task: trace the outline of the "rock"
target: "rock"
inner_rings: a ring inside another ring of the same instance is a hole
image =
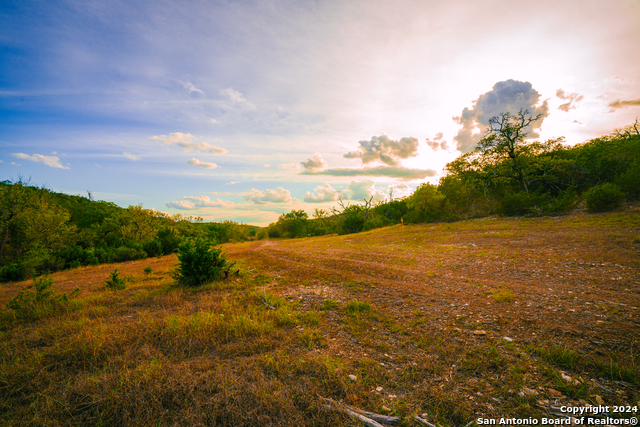
[[[508,337],[502,337],[502,340],[506,342],[513,342],[513,339]]]
[[[381,392],[383,389],[383,387],[379,386],[375,389],[377,392]]]
[[[357,379],[357,377],[355,375],[351,374],[352,375],[348,375],[348,376],[350,380],[355,382]]]
[[[398,397],[395,395],[388,395],[388,397],[393,399]]]
[[[571,382],[572,380],[573,379],[569,376],[563,373],[561,373],[561,375],[562,379],[568,382]]]
[[[476,335],[485,335],[487,334],[486,331],[482,330],[479,330],[472,332]]]

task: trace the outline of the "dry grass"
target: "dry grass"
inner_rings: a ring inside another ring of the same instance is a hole
[[[608,404],[638,404],[640,389],[637,358],[640,317],[640,245],[634,243],[640,231],[640,212],[633,210],[618,213],[531,219],[488,219],[450,224],[392,227],[354,235],[225,245],[228,257],[239,262],[241,275],[233,280],[189,290],[175,286],[170,271],[178,261],[173,256],[114,265],[80,268],[53,275],[58,294],[81,290],[66,306],[45,312],[34,320],[4,309],[0,333],[0,425],[183,426],[360,425],[353,420],[323,408],[317,396],[330,397],[373,412],[384,412],[383,407],[407,420],[410,415],[427,413],[432,421],[444,425],[464,425],[478,417],[519,416],[546,417],[552,403],[581,405],[602,398]],[[0,307],[4,307],[28,282],[0,286]],[[104,284],[116,266],[127,281],[125,290],[111,290]]]

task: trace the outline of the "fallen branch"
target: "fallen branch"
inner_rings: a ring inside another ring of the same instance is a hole
[[[414,420],[421,424],[426,426],[429,427],[435,427],[437,426],[420,417],[416,415],[415,417],[414,415]]]
[[[400,422],[400,418],[398,417],[387,416],[366,411],[326,398],[320,397],[321,400],[328,404],[324,405],[326,408],[340,411],[360,420],[370,427],[385,427],[381,423],[388,425],[394,425]]]

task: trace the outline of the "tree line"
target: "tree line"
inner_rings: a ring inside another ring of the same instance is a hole
[[[574,146],[563,145],[564,139],[560,138],[543,141],[528,141],[528,128],[541,117],[529,115],[525,109],[516,114],[504,113],[490,119],[486,134],[473,151],[462,155],[445,166],[445,174],[437,184],[424,183],[410,196],[377,204],[365,199],[364,204],[346,205],[340,200],[339,207],[330,211],[316,210],[310,219],[305,211],[300,210],[281,215],[278,221],[259,231],[257,237],[303,237],[336,233],[343,234],[364,231],[393,224],[459,220],[494,215],[519,216],[552,215],[570,211],[583,202],[589,212],[596,212],[616,209],[626,200],[631,202],[640,198],[640,126],[637,119],[632,125],[608,135]]]
[[[177,214],[172,216],[150,209],[144,209],[141,205],[122,208],[113,203],[93,200],[89,192],[89,197],[74,196],[53,192],[45,188],[35,186],[22,179],[0,182],[0,281],[16,281],[60,270],[82,266],[133,260],[173,253],[186,238],[198,237],[219,243],[247,240],[258,228],[229,221],[217,223],[202,223],[200,218],[188,217]]]
[[[542,142],[527,140],[527,129],[538,119],[525,110],[515,114],[503,113],[491,119],[485,135],[474,151],[462,155],[445,166],[445,174],[437,184],[423,183],[408,197],[393,199],[392,193],[386,202],[374,203],[371,198],[363,203],[349,204],[341,200],[330,210],[316,209],[311,217],[303,210],[295,210],[281,215],[277,221],[263,228],[228,221],[204,223],[198,218],[170,215],[136,206],[122,208],[110,202],[92,200],[91,194],[87,197],[65,195],[32,185],[22,180],[0,182],[0,281],[13,281],[74,267],[132,260],[173,253],[185,239],[197,238],[216,243],[236,242],[254,238],[295,238],[333,234],[348,234],[396,224],[460,220],[495,215],[518,216],[553,215],[569,211],[582,203],[592,212],[615,209],[625,201],[636,201],[640,196],[640,127],[638,122],[614,133],[574,146],[564,145],[562,137]]]

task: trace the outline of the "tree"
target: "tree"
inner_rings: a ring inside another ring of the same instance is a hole
[[[489,120],[489,126],[487,130],[486,135],[478,144],[476,151],[479,151],[486,160],[490,159],[496,164],[508,159],[510,171],[502,175],[506,178],[512,179],[517,181],[524,192],[528,193],[529,190],[525,178],[523,159],[521,147],[524,145],[524,141],[528,134],[526,130],[530,125],[544,116],[541,114],[534,116],[529,115],[529,110],[521,110],[515,116],[507,112],[493,117]]]

